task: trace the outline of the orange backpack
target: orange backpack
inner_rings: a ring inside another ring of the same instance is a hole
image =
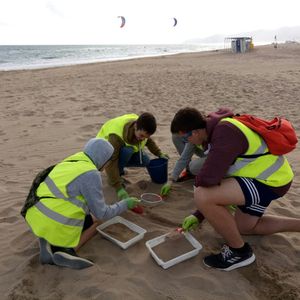
[[[271,154],[278,155],[282,155],[290,152],[295,149],[298,141],[296,133],[291,123],[286,119],[282,117],[276,117],[269,121],[247,114],[243,115],[237,115],[232,118],[236,119],[257,133],[263,138],[267,145]]]

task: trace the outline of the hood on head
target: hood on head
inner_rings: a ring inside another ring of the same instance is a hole
[[[89,156],[89,157],[93,162],[97,168],[98,169],[100,169],[111,157],[113,153],[114,149],[112,145],[107,141],[105,139],[99,138],[93,138],[88,141],[84,147],[83,152]]]

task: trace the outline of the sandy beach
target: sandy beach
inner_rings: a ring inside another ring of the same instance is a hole
[[[88,139],[95,137],[101,125],[110,118],[126,113],[152,112],[158,121],[158,129],[153,137],[163,151],[170,155],[169,168],[170,173],[178,156],[171,140],[170,123],[176,111],[185,106],[191,106],[205,112],[210,112],[224,106],[233,109],[237,113],[251,113],[260,117],[271,118],[276,115],[285,116],[293,122],[299,138],[300,132],[300,44],[281,44],[275,50],[272,45],[255,47],[253,51],[245,54],[234,54],[224,50],[72,66],[46,69],[0,72],[0,138],[0,190],[1,194],[0,223],[1,250],[0,265],[0,299],[73,299],[137,299],[157,300],[224,299],[286,299],[300,299],[300,233],[282,233],[269,236],[246,236],[245,240],[253,246],[257,259],[251,266],[229,272],[223,272],[206,268],[202,262],[204,256],[219,249],[224,241],[206,221],[193,235],[204,247],[197,256],[166,270],[157,265],[144,245],[146,241],[170,231],[177,227],[185,216],[194,211],[193,196],[193,180],[176,184],[174,190],[164,203],[156,207],[146,208],[143,216],[127,211],[122,216],[147,230],[144,239],[125,251],[98,234],[81,249],[78,254],[95,262],[95,266],[79,271],[48,265],[40,265],[38,243],[19,213],[27,195],[32,181],[37,172],[82,149]],[[288,195],[272,203],[266,213],[300,218],[300,152],[299,147],[287,156],[296,176]],[[153,184],[145,170],[130,169],[126,178],[128,182],[127,189],[133,195],[138,197],[145,192],[159,192],[161,185]],[[108,203],[116,201],[115,191],[107,184],[107,177],[103,172],[104,191]]]

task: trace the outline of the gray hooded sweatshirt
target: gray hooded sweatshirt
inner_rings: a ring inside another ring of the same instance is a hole
[[[103,193],[103,186],[100,172],[96,170],[92,170],[81,175],[73,180],[67,187],[67,191],[70,197],[82,196],[86,199],[88,208],[89,208],[91,214],[100,220],[106,220],[118,215],[127,210],[127,203],[123,200],[111,205],[107,205]],[[93,162],[99,170],[110,158],[114,150],[111,144],[105,140],[100,138],[93,138],[87,142],[87,143],[84,147],[83,151]]]

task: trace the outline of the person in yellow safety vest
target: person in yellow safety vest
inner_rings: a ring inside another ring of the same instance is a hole
[[[106,139],[113,145],[114,149],[110,164],[105,169],[108,176],[109,182],[116,190],[119,199],[127,198],[129,196],[123,184],[121,176],[125,174],[124,169],[126,167],[148,167],[151,158],[143,151],[145,145],[154,156],[168,159],[170,157],[167,154],[163,153],[150,136],[155,133],[157,125],[155,117],[150,113],[143,113],[139,116],[133,113],[123,115],[109,120],[103,124],[97,136]]]
[[[96,233],[96,228],[100,223],[101,220],[106,220],[122,213],[128,209],[134,208],[140,201],[136,198],[128,198],[120,201],[112,205],[107,205],[103,193],[103,187],[100,172],[108,164],[113,152],[113,147],[108,141],[98,138],[89,140],[82,151],[68,157],[58,164],[43,171],[41,176],[37,176],[31,189],[21,213],[25,218],[33,233],[39,238],[40,248],[40,262],[43,264],[54,264],[60,266],[76,269],[82,269],[94,265],[91,261],[77,256],[76,251]]]
[[[176,113],[171,124],[171,133],[177,133],[195,145],[200,145],[209,150],[207,158],[195,179],[194,201],[198,210],[192,215],[188,216],[183,220],[182,227],[185,231],[195,229],[201,222],[205,218],[220,235],[225,239],[226,243],[219,254],[212,254],[203,258],[206,266],[227,271],[248,265],[255,261],[255,256],[250,245],[242,240],[241,234],[270,234],[287,231],[300,232],[300,219],[275,216],[264,215],[265,210],[273,200],[280,198],[288,192],[294,176],[288,161],[283,155],[279,156],[270,153],[266,143],[261,136],[237,120],[232,118],[233,112],[228,109],[221,109],[205,117],[195,108],[186,107]],[[227,205],[233,205],[237,206],[234,216]]]

